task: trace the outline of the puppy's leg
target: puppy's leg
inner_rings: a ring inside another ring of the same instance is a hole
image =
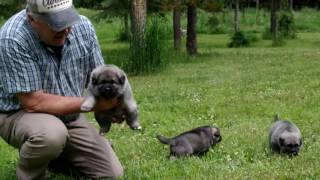
[[[132,129],[137,130],[141,130],[142,128],[138,120],[138,110],[136,109],[134,110],[132,110],[126,113],[126,122],[130,127]]]
[[[103,135],[109,131],[111,126],[111,122],[110,118],[112,118],[104,112],[96,112],[94,113],[95,117],[95,118],[98,123],[100,127],[100,132],[99,130],[100,135]]]
[[[193,153],[192,148],[191,148],[187,146],[175,145],[177,146],[173,146],[169,149],[171,149],[171,155],[173,155],[179,157],[191,155]]]
[[[95,106],[96,102],[95,97],[93,96],[87,96],[85,99],[85,100],[82,104],[80,108],[82,111],[88,111],[93,110],[91,109]]]

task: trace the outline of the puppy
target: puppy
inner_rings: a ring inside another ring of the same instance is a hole
[[[110,130],[112,120],[116,119],[116,120],[121,122],[125,120],[131,129],[142,129],[138,120],[138,109],[136,101],[134,99],[132,91],[127,76],[123,70],[118,67],[114,65],[101,65],[94,69],[91,73],[90,79],[88,87],[88,95],[85,100],[81,106],[81,110],[86,111],[90,111],[95,105],[98,100],[118,98],[119,105],[116,107],[106,111],[94,113],[96,119],[100,127],[100,134],[102,135],[106,133]]]
[[[202,155],[209,151],[210,148],[221,141],[222,139],[219,128],[211,126],[202,126],[200,127],[199,127],[183,133],[179,135],[172,138],[166,138],[160,135],[157,135],[158,140],[162,143],[165,144],[170,145],[170,155],[179,157],[183,156],[194,155]]]
[[[280,120],[277,114],[275,117],[275,121],[272,126],[269,133],[269,141],[270,147],[273,152],[279,153],[283,153],[291,155],[298,155],[299,152],[302,145],[302,142],[300,130],[291,122],[286,120]]]

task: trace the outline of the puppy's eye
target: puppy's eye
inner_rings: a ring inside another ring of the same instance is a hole
[[[216,137],[220,137],[220,134],[219,133],[215,133],[214,136]]]

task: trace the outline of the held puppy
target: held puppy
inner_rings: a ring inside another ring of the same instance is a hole
[[[221,137],[219,128],[211,126],[203,126],[199,127],[183,133],[179,135],[172,138],[166,138],[160,135],[157,135],[158,140],[162,143],[165,144],[170,145],[170,155],[176,156],[178,157],[190,155],[201,155],[209,151],[209,149],[222,140],[222,137]]]
[[[269,133],[269,139],[270,147],[273,152],[280,153],[285,153],[291,155],[298,155],[300,149],[302,145],[301,135],[300,131],[292,122],[285,120],[280,120],[277,114],[275,117],[275,121],[272,126]]]
[[[100,127],[100,134],[107,133],[110,129],[112,120],[115,119],[122,122],[124,119],[131,129],[141,129],[138,119],[138,108],[133,96],[130,84],[126,75],[121,69],[114,65],[101,65],[96,68],[92,71],[88,88],[88,95],[85,100],[81,106],[81,110],[86,111],[90,111],[94,106],[98,100],[118,98],[119,104],[118,106],[112,109],[106,111],[94,113],[96,119]]]

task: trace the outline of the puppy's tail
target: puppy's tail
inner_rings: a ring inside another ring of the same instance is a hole
[[[172,139],[164,137],[165,136],[157,135],[157,138],[160,142],[164,144],[173,145],[174,143],[172,140]]]

